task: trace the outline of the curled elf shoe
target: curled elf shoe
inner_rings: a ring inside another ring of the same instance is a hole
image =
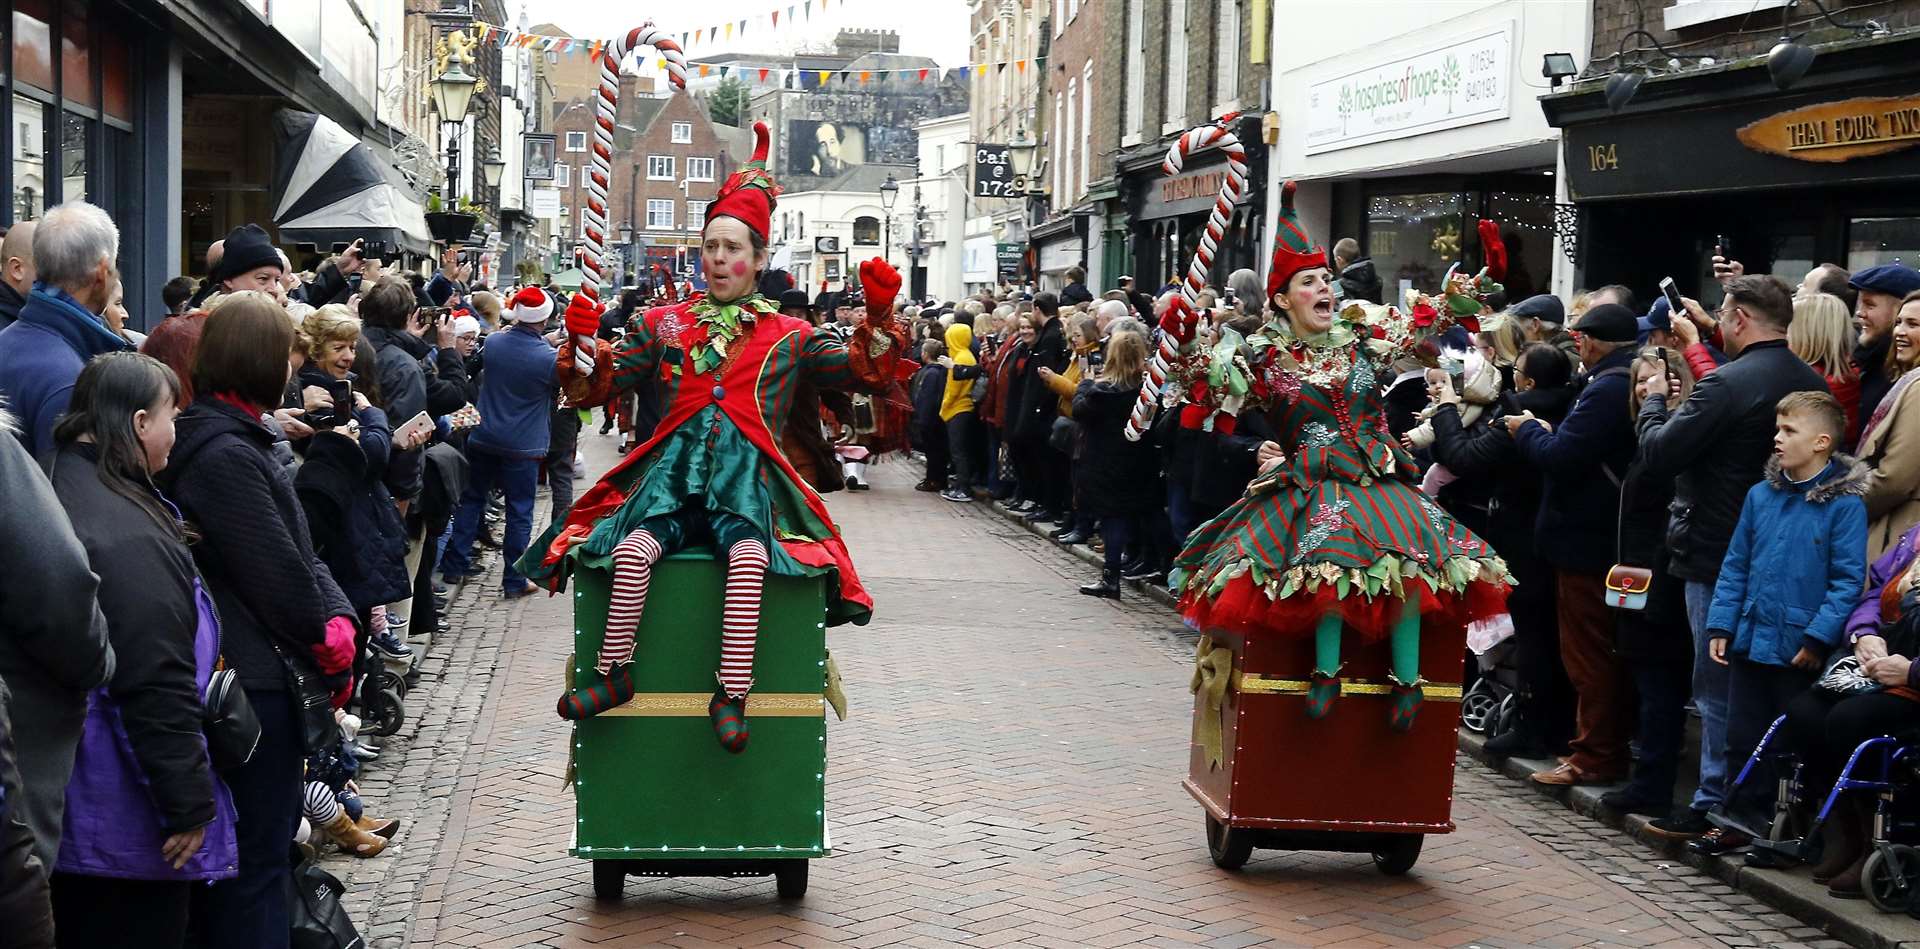
[[[1307,695],[1306,712],[1309,719],[1322,719],[1329,713],[1333,701],[1341,694],[1342,684],[1336,669],[1333,673],[1326,673],[1316,670],[1310,674]]]
[[[1389,714],[1389,723],[1391,730],[1397,733],[1404,733],[1410,730],[1424,701],[1423,680],[1416,679],[1413,683],[1403,684],[1395,678],[1391,688],[1391,704]]]
[[[630,662],[613,667],[608,673],[590,672],[591,684],[572,688],[557,701],[558,716],[567,720],[583,720],[619,706],[634,698],[635,690]]]
[[[709,704],[709,715],[717,738],[721,746],[730,753],[741,753],[748,743],[749,732],[745,715],[746,695],[735,698],[728,697],[724,690],[717,690]]]

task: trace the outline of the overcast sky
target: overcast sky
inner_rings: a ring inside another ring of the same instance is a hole
[[[814,0],[811,18],[802,14],[799,26],[790,26],[789,6],[800,15],[804,0],[707,0],[683,4],[660,3],[628,4],[603,0],[523,0],[530,23],[554,22],[576,38],[604,38],[641,25],[651,9],[660,28],[674,34],[720,26],[724,31],[712,43],[689,43],[688,56],[696,58],[719,53],[788,53],[801,44],[828,44],[840,29],[891,29],[901,33],[900,53],[932,58],[943,67],[966,65],[969,42],[969,21],[966,0],[830,0],[825,10]],[[780,15],[779,28],[771,28],[766,16],[777,9]],[[736,28],[742,18],[750,21],[744,40]],[[723,29],[728,21],[737,25],[730,41]],[[614,14],[610,9],[639,10]],[[517,8],[512,0],[508,1],[509,12]]]

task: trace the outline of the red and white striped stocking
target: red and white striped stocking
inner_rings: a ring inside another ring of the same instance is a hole
[[[662,546],[648,530],[636,529],[612,550],[614,575],[607,618],[595,669],[604,675],[613,665],[630,663],[634,652],[635,632],[646,602],[653,566],[662,558]]]
[[[728,565],[724,599],[720,680],[723,689],[729,698],[737,699],[746,695],[752,686],[754,657],[765,574],[769,564],[769,550],[763,541],[751,539],[736,542],[728,553]]]

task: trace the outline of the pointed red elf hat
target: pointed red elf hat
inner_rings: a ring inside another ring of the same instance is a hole
[[[756,145],[752,158],[722,184],[706,211],[706,222],[710,223],[718,216],[732,216],[745,224],[765,242],[769,237],[771,214],[780,190],[767,169],[769,146],[769,130],[763,122],[754,122]]]
[[[1316,267],[1328,267],[1329,262],[1324,248],[1312,243],[1294,207],[1294,197],[1297,187],[1295,181],[1289,180],[1283,184],[1281,194],[1281,207],[1276,224],[1271,264],[1267,279],[1267,291],[1269,298],[1284,291],[1292,276],[1304,270]]]

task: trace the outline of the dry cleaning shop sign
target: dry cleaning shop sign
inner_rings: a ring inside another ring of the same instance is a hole
[[[1413,55],[1316,83],[1309,87],[1309,119],[1304,151],[1309,155],[1505,118],[1509,115],[1513,25],[1510,20],[1497,29]]]

